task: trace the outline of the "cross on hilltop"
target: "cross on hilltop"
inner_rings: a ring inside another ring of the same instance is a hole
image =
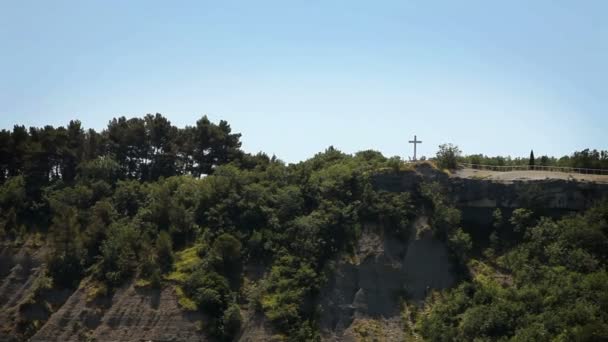
[[[410,140],[409,143],[414,144],[414,150],[413,161],[416,161],[417,159],[416,152],[417,148],[417,144],[422,143],[422,141],[418,141],[417,138],[416,134],[414,137],[414,140]]]

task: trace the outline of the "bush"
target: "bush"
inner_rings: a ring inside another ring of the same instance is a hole
[[[239,333],[242,323],[242,319],[239,306],[235,304],[232,304],[225,310],[222,318],[223,326],[223,334],[226,339],[230,340]]]
[[[231,300],[230,295],[230,288],[226,279],[217,273],[212,271],[205,271],[199,269],[190,275],[189,279],[186,281],[185,288],[197,305],[197,307],[201,308],[213,317],[219,317],[226,309]]]
[[[303,311],[306,298],[318,289],[318,282],[317,275],[309,265],[292,256],[282,256],[272,268],[269,276],[266,281],[264,294],[261,299],[261,305],[267,317],[286,333],[296,328],[303,323]]]
[[[456,258],[464,264],[468,258],[473,246],[472,240],[469,234],[465,233],[462,228],[458,228],[450,234],[448,241],[448,246]]]
[[[101,249],[101,268],[99,276],[106,281],[109,285],[116,286],[121,284],[124,280],[133,275],[138,263],[137,254],[139,247],[140,236],[136,229],[132,225],[122,222],[118,222],[111,225],[108,237],[102,244]]]
[[[458,161],[461,156],[462,151],[457,146],[450,143],[451,144],[443,144],[439,146],[439,149],[436,155],[436,160],[437,164],[440,169],[450,169],[448,170],[456,169],[458,165]]]
[[[172,241],[170,235],[165,231],[161,231],[158,236],[155,243],[156,255],[157,261],[159,265],[162,272],[165,273],[171,271],[173,265],[174,259]]]
[[[84,250],[73,250],[75,251],[54,252],[48,262],[48,266],[49,274],[52,276],[54,283],[60,286],[65,287],[73,288],[77,286],[84,273],[83,261],[84,259]]]

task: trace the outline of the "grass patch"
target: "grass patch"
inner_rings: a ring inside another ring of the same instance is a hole
[[[140,288],[144,288],[149,287],[152,285],[152,281],[151,281],[147,279],[137,279],[135,283],[135,287]]]
[[[107,285],[102,282],[96,281],[91,281],[86,284],[85,290],[84,288],[86,295],[86,300],[87,302],[91,302],[99,298],[103,297],[107,295],[109,291]]]
[[[202,246],[200,243],[176,253],[173,266],[173,271],[164,277],[164,279],[176,283],[174,287],[175,293],[178,298],[178,302],[181,308],[187,311],[197,311],[198,309],[197,304],[187,295],[182,286],[190,276],[196,267],[198,267],[202,261],[199,255],[199,250]]]
[[[173,269],[174,271],[165,276],[165,279],[177,282],[181,284],[185,282],[190,274],[191,274],[193,269],[200,264],[201,260],[200,256],[198,255],[198,251],[201,246],[199,245],[194,245],[194,246],[183,250],[175,254],[175,260]]]
[[[353,329],[357,337],[357,341],[366,342],[383,342],[387,341],[384,335],[384,330],[381,323],[374,320],[361,319],[355,322],[354,329]]]
[[[187,311],[196,311],[199,309],[198,308],[195,302],[187,296],[183,289],[179,286],[175,286],[174,289],[176,294],[178,298],[178,302],[181,308]]]

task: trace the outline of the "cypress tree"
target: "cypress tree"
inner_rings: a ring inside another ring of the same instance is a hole
[[[533,150],[531,150],[529,162],[529,166],[531,166],[533,168],[535,164],[535,159]]]

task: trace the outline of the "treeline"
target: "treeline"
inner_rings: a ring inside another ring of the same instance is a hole
[[[575,168],[608,169],[608,151],[604,150],[599,151],[595,149],[586,149],[582,151],[577,151],[570,155],[557,158],[544,155],[539,157],[534,157],[534,165],[541,166],[570,167]],[[459,162],[464,163],[497,166],[524,166],[530,164],[530,158],[526,157],[523,158],[517,157],[516,158],[497,156],[492,157],[480,154],[473,154],[475,155],[459,156]]]
[[[109,122],[107,128],[100,132],[91,129],[85,130],[79,121],[72,121],[65,127],[44,126],[40,128],[15,125],[12,131],[6,130],[0,131],[0,183],[13,176],[22,175],[27,179],[32,188],[40,188],[57,180],[73,182],[77,176],[84,175],[100,163],[111,169],[112,175],[118,179],[136,179],[142,181],[156,180],[160,177],[189,174],[197,177],[203,174],[211,174],[216,166],[242,158],[240,134],[232,133],[230,125],[225,121],[221,121],[217,124],[213,123],[205,116],[198,120],[195,126],[180,128],[173,126],[170,121],[160,114],[149,114],[142,118],[115,118]]]

